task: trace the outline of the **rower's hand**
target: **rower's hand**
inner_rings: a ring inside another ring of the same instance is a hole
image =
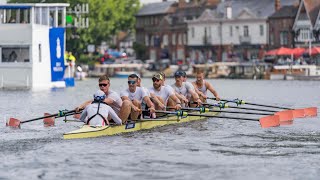
[[[219,96],[217,96],[216,99],[216,101],[220,101],[221,100]]]
[[[141,110],[136,106],[133,105],[132,107],[133,111],[138,112]]]
[[[199,99],[196,101],[198,106],[201,106],[202,105],[202,101]]]
[[[204,98],[205,99],[207,99],[207,97],[204,93],[200,93],[200,96]]]
[[[84,109],[81,107],[76,107],[75,110],[76,113],[80,112],[80,111]]]
[[[155,113],[155,108],[154,107],[150,107],[149,109],[150,113]]]
[[[182,104],[176,104],[175,109],[176,110],[180,110],[182,108],[181,105]]]
[[[189,100],[185,97],[183,97],[182,100],[185,104],[188,104],[189,102]]]
[[[164,104],[160,103],[159,105],[158,103],[159,108],[162,108],[160,109],[165,110],[166,106]]]

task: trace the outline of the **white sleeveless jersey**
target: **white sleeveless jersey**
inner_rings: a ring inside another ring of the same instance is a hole
[[[205,95],[207,94],[207,88],[205,84],[206,83],[203,79],[203,84],[201,88],[200,86],[200,88],[196,85],[196,88]],[[194,83],[196,84],[196,82]]]
[[[95,103],[88,105],[83,111],[81,114],[80,120],[90,125],[97,126],[104,126],[106,125],[103,118],[100,116],[103,116],[107,121],[109,114],[113,120],[118,124],[121,124],[122,122],[122,121],[118,116],[114,110],[109,106],[103,103],[100,103],[99,112],[99,114],[97,114],[98,110],[98,103]],[[89,122],[89,123],[87,122],[89,118],[90,118],[93,117]]]
[[[153,95],[158,96],[162,98],[162,99],[165,103],[166,105],[167,103],[167,102],[170,96],[174,94],[174,92],[171,88],[170,86],[170,88],[165,86],[161,86],[160,92],[159,90],[158,92],[155,88],[154,90],[154,87],[149,88],[150,93],[155,94]]]
[[[129,91],[129,89],[127,89],[121,92],[120,95],[122,97],[128,97],[131,101],[135,100],[139,100],[137,101],[142,102],[143,98],[149,95],[147,93],[145,90],[142,89],[144,88],[136,87],[136,91],[132,93],[132,92]]]
[[[187,83],[183,82],[181,87],[176,86],[176,84],[172,84],[172,88],[178,93],[184,95],[185,97],[189,96],[187,95],[191,93],[189,92],[195,88],[191,88],[194,87],[189,85],[191,84],[185,84]]]

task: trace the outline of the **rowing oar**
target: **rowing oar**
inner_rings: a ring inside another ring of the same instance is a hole
[[[239,114],[243,114],[260,115],[279,115],[279,118],[280,122],[288,121],[292,121],[293,120],[293,116],[291,112],[283,113],[285,112],[278,112],[274,114],[272,113],[262,113],[252,112],[234,111],[224,111],[213,109],[213,108],[211,109],[203,107],[199,107],[195,108],[183,108],[180,110],[186,110],[197,111],[201,113],[210,112],[228,113]],[[174,109],[174,107],[167,107],[167,109]]]
[[[22,121],[19,120],[15,118],[11,118],[6,122],[6,126],[8,126],[16,128],[20,128],[20,125],[24,123],[35,121],[43,119],[45,126],[53,126],[54,124],[54,119],[57,117],[63,117],[67,116],[72,115],[75,113],[75,110],[68,111],[66,110],[60,110],[59,113],[53,114],[51,114],[45,113],[43,117],[40,117],[28,120]]]
[[[160,113],[171,114],[175,115],[179,117],[195,116],[204,117],[220,118],[229,119],[241,120],[252,121],[259,121],[262,128],[275,127],[280,125],[280,120],[278,115],[276,115],[266,116],[259,119],[251,118],[244,118],[236,117],[222,116],[203,114],[195,114],[186,112],[181,110],[173,112],[174,111],[161,111],[157,110],[156,113]],[[157,121],[156,119],[153,120]]]
[[[203,103],[201,104],[206,105],[220,108],[221,109],[226,108],[243,109],[245,110],[260,111],[272,113],[279,116],[281,122],[288,121],[292,121],[294,117],[292,110],[287,110],[278,112],[278,111],[267,110],[263,109],[250,108],[234,106],[229,106],[228,104],[221,102],[216,104],[208,103]]]
[[[295,109],[291,108],[278,106],[268,105],[253,103],[246,102],[237,98],[238,99],[229,100],[231,99],[221,99],[221,101],[236,103],[238,105],[236,106],[244,104],[256,106],[265,107],[281,109],[290,110],[292,111],[294,119],[295,118],[299,118],[307,116],[311,116],[313,117],[317,116],[317,107],[312,107],[299,109]],[[216,100],[216,98],[207,98],[210,99]]]

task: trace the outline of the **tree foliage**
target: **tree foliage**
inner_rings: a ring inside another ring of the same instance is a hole
[[[99,45],[103,41],[109,41],[120,31],[133,31],[135,22],[135,15],[139,9],[140,5],[139,0],[74,0],[60,0],[59,3],[70,3],[70,7],[73,7],[77,4],[82,4],[89,3],[89,12],[88,16],[89,20],[89,27],[81,29],[82,28],[75,28],[77,29],[69,28],[67,30],[67,50],[82,52],[88,44],[92,44]],[[9,3],[38,3],[44,0],[10,0]],[[45,3],[57,3],[57,0],[46,0]],[[73,38],[76,33],[80,38],[77,39]],[[75,18],[76,16],[74,13],[73,15]]]

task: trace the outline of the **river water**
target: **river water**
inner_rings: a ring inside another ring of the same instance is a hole
[[[228,179],[251,180],[262,179],[288,179],[292,180],[309,179],[320,179],[320,117],[297,119],[290,125],[264,129],[260,128],[259,123],[255,122],[213,118],[203,121],[169,126],[117,136],[72,140],[63,140],[63,133],[77,129],[82,123],[72,122],[64,123],[61,118],[56,120],[56,127],[44,128],[41,120],[23,124],[21,129],[13,129],[5,127],[5,120],[9,117],[14,117],[25,120],[43,116],[44,112],[55,113],[63,109],[72,109],[87,99],[91,99],[92,95],[97,89],[97,79],[89,79],[84,81],[76,82],[76,88],[36,91],[0,91],[0,116],[1,120],[0,133],[0,179],[140,179]],[[209,80],[223,98],[240,98],[250,102],[300,108],[313,106],[320,107],[320,81],[285,81],[243,80]],[[126,79],[111,79],[111,88],[117,91],[126,88]],[[143,79],[143,85],[151,84],[151,79]],[[235,115],[239,117],[255,117],[248,115]],[[168,80],[173,83],[173,78]]]

